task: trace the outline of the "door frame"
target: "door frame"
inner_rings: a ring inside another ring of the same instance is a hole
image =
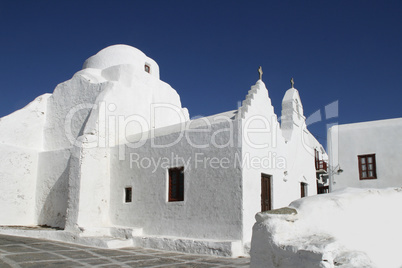
[[[273,201],[272,203],[273,200],[272,195],[273,197],[272,184],[272,175],[261,173],[261,212],[265,211],[272,210],[273,206],[272,207]],[[267,198],[263,198],[266,196],[268,197],[268,210],[267,208],[264,203],[266,202],[264,202]],[[264,181],[268,181],[268,189],[266,189]]]

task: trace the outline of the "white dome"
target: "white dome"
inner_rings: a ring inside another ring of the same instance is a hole
[[[113,66],[122,65],[133,65],[137,67],[141,70],[144,70],[144,66],[147,65],[150,67],[150,73],[155,77],[159,78],[159,68],[156,62],[150,58],[146,56],[143,52],[138,49],[131,46],[125,45],[120,44],[107,47],[100,51],[95,55],[89,58],[85,61],[83,65],[83,69],[89,68],[98,69],[102,70]]]

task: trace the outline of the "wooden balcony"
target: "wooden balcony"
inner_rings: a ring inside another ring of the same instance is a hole
[[[316,160],[315,163],[315,167],[317,172],[323,173],[327,173],[327,163],[325,161],[321,160]]]

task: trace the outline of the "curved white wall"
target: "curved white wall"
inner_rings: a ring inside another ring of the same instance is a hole
[[[106,48],[100,51],[95,55],[89,58],[85,61],[83,65],[83,69],[91,68],[98,69],[102,70],[114,66],[119,65],[123,65],[128,64],[133,66],[137,72],[145,70],[145,63],[150,67],[150,74],[159,80],[159,67],[155,61],[148,57],[141,51],[133,47],[126,45],[114,45]]]

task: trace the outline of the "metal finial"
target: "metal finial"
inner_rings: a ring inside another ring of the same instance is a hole
[[[259,74],[259,80],[262,80],[263,70],[262,72],[262,67],[260,66],[258,70]]]
[[[290,81],[291,83],[291,88],[294,88],[294,81],[293,76]]]

